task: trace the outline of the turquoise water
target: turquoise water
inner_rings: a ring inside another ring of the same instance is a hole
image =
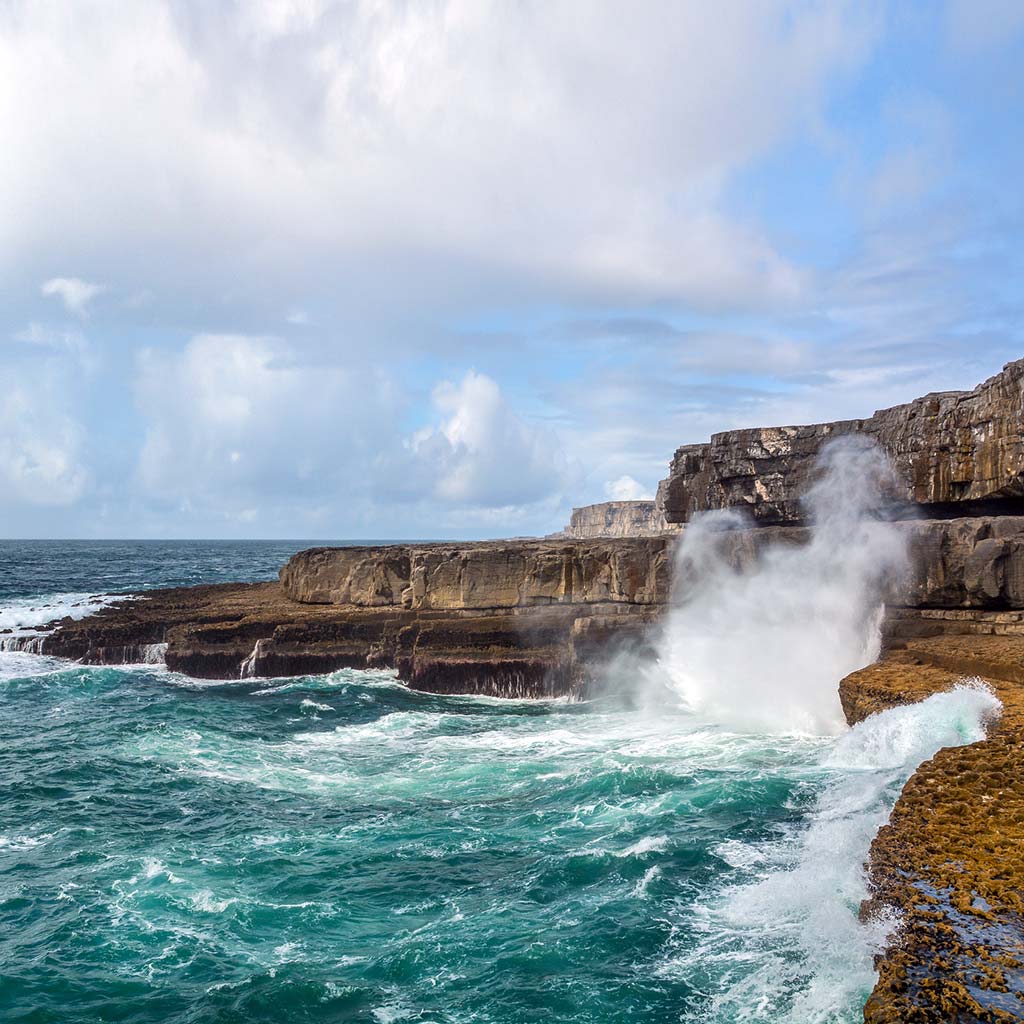
[[[978,738],[991,698],[968,689],[882,716],[838,738],[742,735],[666,708],[640,713],[611,702],[582,704],[440,697],[409,692],[387,673],[344,671],[326,677],[199,684],[155,666],[91,668],[20,653],[0,652],[0,1020],[42,1022],[436,1021],[441,1022],[856,1021],[874,979],[870,958],[885,929],[857,922],[867,845],[911,770],[941,745]],[[47,590],[36,590],[38,575],[19,583],[9,558],[0,614],[24,630],[53,608],[85,610],[98,573],[117,586],[116,547],[101,554],[64,545]],[[181,544],[149,578],[167,581],[201,569],[204,553]]]

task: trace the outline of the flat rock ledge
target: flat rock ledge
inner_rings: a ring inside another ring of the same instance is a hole
[[[155,645],[162,645],[162,659],[170,669],[200,679],[222,679],[320,674],[347,668],[393,668],[409,687],[429,692],[473,694],[512,698],[583,697],[600,685],[603,664],[617,654],[645,650],[651,628],[668,596],[669,542],[661,540],[570,542],[529,541],[471,545],[429,545],[311,550],[298,554],[281,571],[281,582],[215,585],[153,590],[113,604],[81,620],[63,619],[44,628],[41,638],[0,637],[0,644],[99,665],[148,662]]]
[[[1019,636],[966,634],[914,638],[890,649],[880,661],[845,678],[839,687],[844,709],[851,725],[890,707],[915,702],[976,676],[989,685],[1003,703],[1003,711],[983,742],[941,750],[908,780],[889,820],[871,844],[869,863],[872,895],[862,908],[862,917],[895,909],[901,923],[876,964],[880,977],[863,1011],[866,1024],[1013,1022],[1024,1020],[1024,641]]]

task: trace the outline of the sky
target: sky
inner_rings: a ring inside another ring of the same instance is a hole
[[[652,496],[675,448],[729,428],[859,417],[935,390],[969,389],[1024,353],[1024,4],[1018,0],[659,2],[288,0],[208,4],[205,0],[0,0],[0,537],[167,538],[474,538],[557,531],[577,504]]]

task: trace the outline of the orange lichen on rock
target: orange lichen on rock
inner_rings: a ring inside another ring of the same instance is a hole
[[[1003,1022],[1024,1020],[1024,640],[1013,637],[947,636],[912,641],[841,681],[842,703],[851,724],[885,708],[917,701],[973,677],[983,680],[1001,700],[1004,709],[983,742],[942,750],[922,765],[906,784],[888,823],[879,831],[870,849],[872,896],[861,910],[866,917],[888,908],[897,910],[900,923],[878,963],[879,980],[864,1009],[865,1021],[874,1024],[917,1022]]]

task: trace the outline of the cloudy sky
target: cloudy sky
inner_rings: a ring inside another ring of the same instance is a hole
[[[559,2],[269,0],[243,3],[0,0],[0,536],[385,538],[498,536],[553,531],[576,504],[651,495],[675,446],[732,427],[860,416],[929,391],[970,387],[1024,352],[1024,5],[1017,0],[927,2]]]

